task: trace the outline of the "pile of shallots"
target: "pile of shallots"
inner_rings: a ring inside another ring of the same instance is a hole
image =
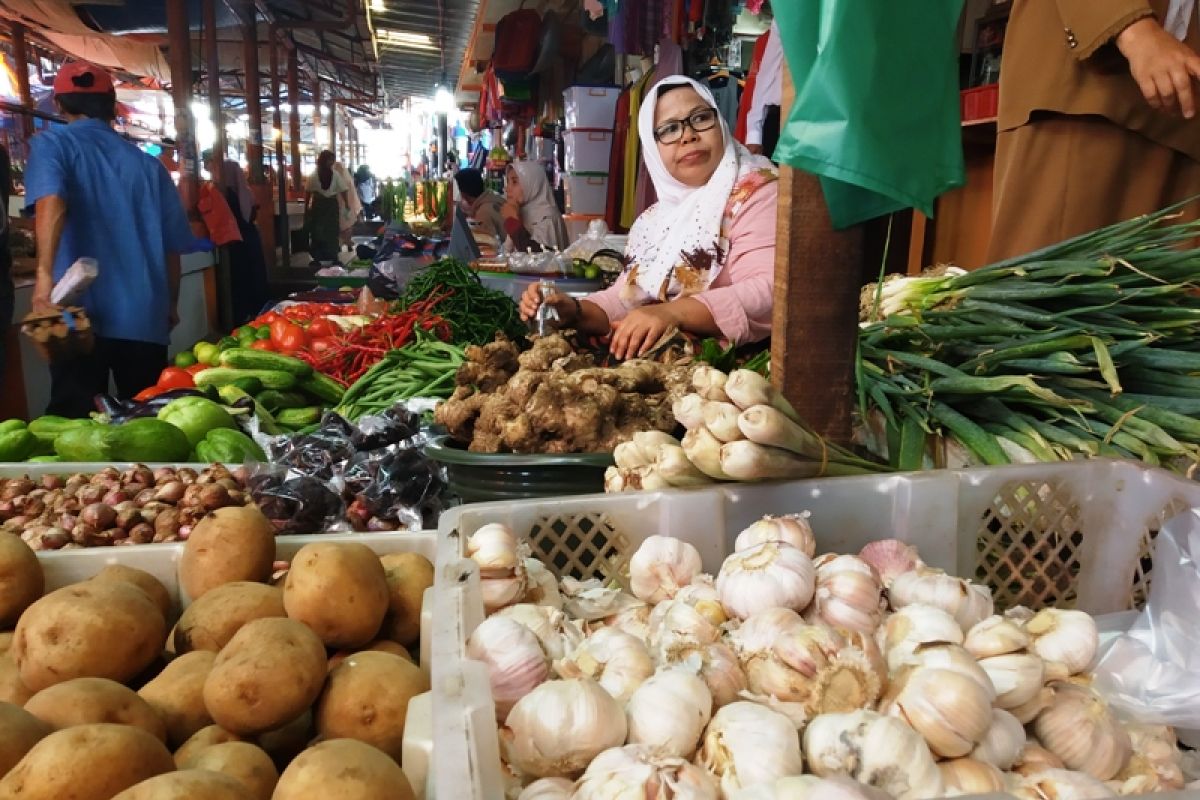
[[[663,535],[648,538],[630,560],[628,592],[594,581],[556,580],[507,527],[495,523],[480,528],[468,541],[468,555],[479,564],[488,617],[470,634],[466,653],[489,668],[509,797],[524,800],[769,800],[892,798],[903,800],[1001,791],[1032,800],[1097,798],[1182,788],[1180,754],[1171,728],[1121,723],[1088,683],[1099,640],[1094,620],[1083,612],[1050,608],[1035,613],[1019,607],[997,616],[989,589],[925,566],[913,548],[896,540],[875,541],[856,555],[815,555],[815,538],[805,515],[765,517],[741,533],[714,579],[702,573],[701,554],[689,543]]]

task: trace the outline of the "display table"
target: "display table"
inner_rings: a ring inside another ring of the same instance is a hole
[[[515,301],[519,301],[529,285],[537,282],[543,278],[533,275],[520,275],[512,273],[500,273],[479,271],[479,275],[483,284],[489,288],[508,294]],[[558,290],[568,295],[582,298],[603,288],[602,281],[574,278],[551,277]]]

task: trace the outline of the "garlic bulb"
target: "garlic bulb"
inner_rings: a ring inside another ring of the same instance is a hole
[[[1027,740],[1012,767],[1014,773],[1022,775],[1029,775],[1049,769],[1065,769],[1062,760],[1033,740]]]
[[[995,705],[1000,708],[1010,710],[1021,707],[1035,699],[1043,688],[1044,674],[1044,662],[1037,655],[1019,652],[978,659],[978,664],[988,676],[995,690]]]
[[[806,625],[796,614],[785,609],[773,609],[749,617],[732,636],[752,692],[803,706],[806,719],[821,713],[835,713],[873,706],[880,695],[885,678],[881,664],[874,663],[862,649],[853,646],[837,632],[823,625]]]
[[[958,758],[940,762],[938,766],[948,796],[984,794],[994,792],[1003,792],[1005,788],[1005,779],[1003,773],[991,764],[971,758]]]
[[[508,762],[523,774],[533,777],[576,777],[600,753],[625,741],[627,730],[626,719],[621,705],[597,683],[589,679],[545,681],[515,704],[500,732],[502,746]]]
[[[701,646],[717,641],[720,635],[719,629],[693,607],[680,600],[669,600],[655,606],[650,615],[648,624],[650,648],[659,662],[677,660],[683,654]]]
[[[648,645],[650,640],[649,618],[654,607],[643,603],[635,606],[630,606],[593,624],[597,630],[601,627],[612,627],[634,636]]]
[[[991,724],[984,736],[971,753],[970,758],[993,765],[1003,771],[1009,770],[1019,757],[1027,741],[1024,726],[1010,713],[1000,708],[993,708]]]
[[[732,617],[743,620],[758,611],[780,607],[801,611],[811,602],[815,586],[815,571],[811,559],[801,550],[791,545],[772,542],[767,542],[730,555],[723,563],[716,581],[716,588],[726,612]]]
[[[705,682],[695,674],[685,669],[677,667],[656,673],[634,691],[626,706],[629,744],[643,744],[658,754],[683,758],[692,758],[711,716],[712,696]]]
[[[774,781],[785,776],[801,774],[803,765],[796,728],[787,717],[759,704],[741,701],[721,707],[713,717],[704,735],[703,744],[697,760],[719,779],[721,789],[727,796],[740,789]]]
[[[545,606],[557,609],[562,608],[562,599],[558,589],[558,582],[553,574],[540,560],[527,557],[524,561],[526,584],[522,602]]]
[[[720,792],[712,777],[701,768],[679,758],[658,754],[643,746],[633,744],[604,751],[595,758],[577,783],[571,800],[658,800],[669,798],[676,800],[719,800]]]
[[[1053,687],[1046,685],[1041,687],[1031,700],[1008,710],[1024,725],[1029,724],[1035,720],[1039,714],[1052,703],[1055,696],[1055,691]]]
[[[527,576],[523,563],[519,561],[517,567],[510,571],[510,575],[502,577],[481,577],[480,582],[481,594],[486,612],[490,614],[502,608],[520,602],[528,589]]]
[[[1009,787],[1009,793],[1020,800],[1094,800],[1116,796],[1104,783],[1086,774],[1062,769],[1047,769],[1021,778]]]
[[[990,703],[996,696],[996,690],[988,675],[974,658],[962,646],[947,644],[922,645],[911,657],[908,664],[915,666],[945,669],[958,673],[975,681],[987,694]]]
[[[673,597],[683,587],[687,585],[702,571],[702,561],[699,552],[693,545],[677,538],[653,535],[647,538],[636,550],[629,563],[631,592],[638,598],[652,605]]]
[[[1166,725],[1130,724],[1125,727],[1130,737],[1133,752],[1129,761],[1113,781],[1120,784],[1116,790],[1121,795],[1141,794],[1182,789],[1186,783],[1182,767],[1182,756],[1173,730]]]
[[[872,542],[863,547],[859,554],[860,558],[874,569],[884,587],[889,587],[895,577],[923,565],[923,561],[919,557],[917,549],[911,545],[896,539],[887,539]]]
[[[587,621],[596,621],[618,613],[628,608],[641,605],[641,601],[618,588],[605,585],[596,579],[582,581],[567,577],[561,580],[561,592],[563,596],[563,608],[575,619]]]
[[[1028,635],[1019,623],[998,615],[993,615],[982,620],[967,630],[963,645],[968,652],[976,658],[984,658],[1015,653],[1028,647],[1030,640]]]
[[[733,649],[721,642],[714,642],[685,652],[681,651],[669,654],[661,663],[667,667],[680,665],[697,672],[708,688],[712,696],[714,708],[718,708],[738,700],[748,688],[748,680]]]
[[[822,777],[844,775],[879,789],[900,800],[917,800],[942,796],[944,792],[943,780],[925,740],[915,731],[900,720],[867,710],[861,710],[850,713],[821,715],[810,722],[803,735],[804,756],[812,773]]]
[[[993,605],[990,589],[928,567],[919,567],[894,577],[888,589],[889,600],[893,609],[898,610],[916,603],[928,605],[943,609],[953,617],[963,630],[968,629],[981,620],[992,615]]]
[[[673,598],[691,606],[711,623],[717,627],[727,622],[729,618],[720,602],[720,599],[715,587],[714,580],[711,576],[702,574],[693,579],[692,583],[680,589]]]
[[[945,669],[919,667],[907,669],[896,677],[880,707],[880,711],[904,720],[926,739],[933,753],[941,757],[955,758],[968,755],[983,738],[991,724],[992,717],[989,693],[974,679],[958,672]]]
[[[841,775],[820,778],[810,775],[784,777],[771,784],[761,784],[740,791],[733,795],[729,800],[892,800],[886,793]]]
[[[963,631],[951,615],[941,609],[920,604],[912,604],[888,616],[883,625],[876,633],[877,641],[887,660],[889,670],[895,670],[907,663],[920,646],[938,643],[961,644],[963,640]]]
[[[545,653],[537,637],[527,628],[514,620],[498,616],[485,618],[475,629],[466,642],[466,656],[486,663],[498,721],[505,719],[516,702],[549,677],[549,664]]]
[[[1046,661],[1062,665],[1070,676],[1088,670],[1094,660],[1098,647],[1098,634],[1094,618],[1082,611],[1048,608],[1038,613],[1024,625],[1031,638],[1030,650]]]
[[[481,577],[507,577],[516,568],[521,559],[518,550],[519,540],[509,527],[500,523],[490,523],[482,526],[467,539],[466,555],[479,565]]]
[[[789,544],[799,549],[811,558],[815,554],[816,544],[814,532],[808,521],[810,513],[804,513],[779,516],[766,515],[741,532],[735,540],[734,549],[736,553],[769,542]]]
[[[555,662],[554,669],[561,678],[591,678],[612,695],[623,707],[636,688],[654,673],[654,666],[646,646],[633,636],[611,628],[603,628],[590,635],[568,656]]]
[[[584,633],[576,623],[571,620],[560,610],[546,606],[521,603],[501,609],[492,617],[510,619],[528,628],[537,638],[549,659],[557,660],[572,652],[585,638]]]
[[[1055,694],[1053,701],[1034,721],[1033,730],[1042,745],[1061,759],[1068,769],[1081,771],[1101,780],[1113,778],[1123,769],[1131,754],[1131,743],[1127,733],[1100,697],[1087,687],[1069,683],[1054,684]]]
[[[570,780],[563,778],[544,778],[533,782],[524,788],[519,795],[518,800],[570,800],[574,790],[574,783]]]
[[[816,569],[816,586],[812,610],[821,621],[833,627],[871,634],[878,628],[883,616],[881,604],[882,586],[870,565],[856,556],[825,555],[813,562]]]

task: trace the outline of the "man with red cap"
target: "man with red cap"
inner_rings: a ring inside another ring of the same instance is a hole
[[[105,71],[86,62],[63,65],[53,84],[55,103],[68,122],[33,137],[25,178],[27,210],[34,209],[38,257],[33,304],[35,311],[55,310],[50,298],[53,285],[79,257],[90,257],[98,261],[99,275],[80,300],[92,323],[97,343],[91,356],[51,364],[51,396],[47,413],[80,418],[92,410],[92,397],[108,390],[110,372],[121,397],[128,398],[155,382],[166,361],[170,330],[176,325],[181,253],[187,251],[194,240],[177,191],[163,165],[112,130],[117,100],[112,79]]]

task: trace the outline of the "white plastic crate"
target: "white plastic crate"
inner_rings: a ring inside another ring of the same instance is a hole
[[[595,128],[611,130],[614,126],[617,101],[621,90],[613,86],[596,86],[579,85],[566,88],[563,93],[566,128]]]
[[[1131,462],[1098,461],[826,479],[773,484],[724,484],[700,490],[574,497],[542,501],[465,506],[444,514],[439,529],[432,646],[435,762],[431,788],[440,800],[500,800],[503,796],[494,710],[485,666],[465,658],[465,640],[484,617],[477,568],[463,556],[466,538],[483,524],[500,521],[528,539],[533,551],[556,575],[625,579],[631,554],[649,535],[664,534],[686,539],[700,550],[706,572],[716,573],[740,531],[763,515],[810,510],[819,552],[855,553],[868,542],[893,536],[916,545],[926,563],[990,585],[999,608],[1015,605],[1077,607],[1096,614],[1125,610],[1143,603],[1149,585],[1151,542],[1164,522],[1188,507],[1200,507],[1200,484]],[[1184,792],[1177,796],[1200,800],[1200,792]]]
[[[565,171],[569,173],[605,173],[609,172],[613,135],[611,131],[594,129],[571,129],[563,131]]]
[[[178,567],[184,546],[184,542],[46,551],[37,552],[45,575],[47,592],[91,577],[108,565],[119,564],[144,570],[158,579],[168,590],[177,609],[181,610],[188,605],[188,599],[179,586]],[[434,561],[436,547],[436,532],[419,532],[357,533],[276,536],[276,554],[278,559],[289,560],[306,544],[317,541],[357,542],[366,545],[380,555],[399,552],[414,552]],[[425,788],[430,776],[433,747],[433,725],[431,693],[425,693],[410,701],[406,719],[402,766],[419,800],[425,797]],[[433,600],[434,589],[426,590],[422,611],[420,654],[421,667],[428,673],[431,660]],[[34,464],[29,467],[53,467],[62,465]]]
[[[566,213],[576,215],[603,215],[606,209],[608,188],[608,173],[564,173]]]

